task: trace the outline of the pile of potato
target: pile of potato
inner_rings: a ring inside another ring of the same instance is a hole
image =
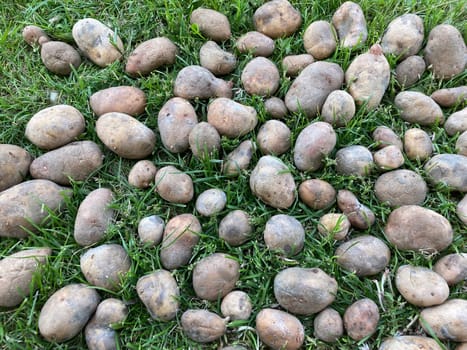
[[[352,59],[347,69],[326,60],[339,48],[361,48],[369,38],[364,14],[359,5],[348,0],[337,9],[330,22],[314,21],[303,31],[304,52],[288,56],[278,63],[267,58],[274,52],[275,39],[290,36],[302,27],[302,15],[286,0],[272,0],[259,7],[253,16],[255,30],[239,36],[234,52],[227,52],[220,44],[233,38],[228,17],[216,11],[200,7],[191,13],[190,21],[208,40],[199,51],[200,65],[190,65],[180,70],[173,84],[173,96],[161,106],[157,116],[158,131],[151,130],[137,118],[146,111],[147,93],[133,86],[113,86],[93,93],[88,100],[97,120],[89,119],[71,105],[55,105],[37,112],[26,125],[25,137],[45,153],[34,159],[26,150],[14,145],[0,144],[0,237],[20,240],[44,225],[49,212],[63,209],[73,192],[69,187],[99,174],[107,151],[136,162],[128,175],[128,183],[138,188],[155,191],[162,200],[178,205],[194,202],[199,216],[219,218],[218,235],[227,245],[237,247],[254,238],[254,219],[244,210],[226,211],[228,199],[224,190],[213,188],[196,195],[196,178],[186,169],[159,165],[150,160],[157,146],[175,154],[190,152],[199,160],[222,159],[222,140],[248,137],[234,151],[224,156],[219,172],[227,179],[248,175],[251,192],[261,203],[278,210],[264,226],[263,237],[266,248],[289,259],[303,250],[307,230],[287,210],[300,201],[311,209],[325,211],[316,228],[322,238],[340,242],[335,251],[335,262],[344,270],[363,278],[384,273],[392,258],[391,250],[442,253],[461,232],[454,232],[448,219],[423,205],[431,185],[445,185],[465,196],[457,205],[458,219],[467,227],[467,127],[467,86],[439,90],[429,96],[422,92],[406,90],[429,69],[436,79],[446,80],[466,71],[467,49],[459,30],[446,23],[431,29],[422,59],[420,55],[425,37],[422,17],[409,13],[393,19],[380,41]],[[276,305],[253,305],[247,293],[237,289],[245,257],[230,256],[221,251],[193,261],[193,253],[202,240],[203,225],[193,213],[188,212],[168,218],[153,215],[142,219],[137,227],[138,237],[147,247],[159,245],[161,269],[143,272],[134,288],[152,319],[162,322],[178,319],[185,335],[199,344],[216,341],[225,335],[230,321],[255,319],[255,328],[261,342],[273,349],[299,349],[310,335],[333,344],[346,333],[356,342],[374,335],[384,306],[381,300],[361,299],[348,306],[343,316],[331,307],[340,289],[335,278],[318,267],[296,266],[277,271],[272,287]],[[63,342],[84,331],[89,349],[116,349],[115,324],[123,323],[129,312],[127,302],[112,298],[102,300],[98,292],[118,292],[134,265],[123,245],[103,242],[117,214],[112,189],[102,187],[88,193],[76,213],[73,235],[76,244],[85,248],[80,259],[81,272],[88,284],[72,283],[55,292],[41,308],[38,320],[40,334],[48,341]],[[406,264],[394,272],[396,289],[407,302],[420,308],[420,324],[426,335],[393,335],[381,343],[380,350],[424,348],[442,349],[428,334],[443,340],[467,343],[467,301],[450,295],[450,286],[467,280],[467,254],[461,252],[440,257],[431,269]],[[78,69],[83,57],[103,68],[125,57],[123,43],[116,33],[96,19],[86,18],[75,23],[72,34],[78,50],[66,43],[51,40],[43,30],[32,25],[25,28],[22,36],[29,45],[40,45],[42,62],[54,74],[67,75]],[[393,75],[402,88],[393,101],[404,121],[414,126],[401,136],[385,125],[372,130],[374,145],[353,145],[337,149],[336,128],[349,127],[358,110],[371,111],[379,107]],[[0,307],[15,307],[29,294],[34,274],[52,257],[52,249],[46,247],[16,252],[0,260]],[[176,44],[162,36],[140,43],[126,58],[125,73],[136,80],[152,73],[160,67],[174,64],[180,52]],[[387,218],[377,217],[363,196],[314,177],[312,173],[328,166],[331,157],[337,174],[361,177],[380,174],[373,187],[379,202],[393,209]],[[180,299],[184,292],[177,283],[177,268],[192,264],[192,284],[196,299],[220,302],[220,314],[207,309],[180,310]],[[457,136],[456,154],[435,154],[432,140],[423,127],[443,125],[448,136]],[[270,119],[261,125],[258,106],[249,106],[235,101],[234,86],[260,98]],[[285,119],[303,113],[311,121],[293,140]],[[243,67],[239,82],[224,80],[245,57],[251,58]],[[278,97],[282,71],[293,80],[283,99]],[[383,222],[385,240],[368,233],[377,221]],[[82,137],[91,123],[102,145]],[[199,116],[195,107],[199,100],[210,100],[205,115]],[[314,316],[313,330],[303,326],[301,316]],[[405,158],[418,161],[419,169],[404,169]],[[442,108],[455,106],[460,109],[446,118]],[[292,150],[293,165],[279,158]],[[387,56],[398,63],[392,72]],[[259,150],[258,163],[250,164]]]

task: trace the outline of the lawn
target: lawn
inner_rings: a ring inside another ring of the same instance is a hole
[[[54,251],[47,265],[35,279],[37,287],[16,309],[0,309],[0,349],[81,349],[86,347],[83,333],[62,344],[50,344],[40,336],[37,323],[41,308],[52,293],[70,283],[87,283],[80,269],[80,256],[88,249],[79,246],[73,239],[74,220],[80,203],[90,191],[100,187],[110,188],[114,193],[113,207],[117,215],[103,242],[122,244],[132,260],[132,266],[120,292],[99,291],[102,298],[113,297],[125,300],[129,309],[129,317],[118,329],[119,342],[124,349],[217,349],[228,344],[242,345],[250,349],[264,349],[255,331],[255,316],[263,308],[277,306],[272,286],[275,275],[288,266],[319,267],[337,280],[339,287],[333,307],[342,315],[347,307],[358,299],[369,297],[379,305],[381,317],[376,334],[357,343],[345,335],[333,346],[317,340],[313,334],[313,316],[299,317],[306,330],[304,349],[377,349],[384,338],[398,334],[423,334],[417,319],[420,309],[406,302],[394,287],[394,273],[400,265],[409,264],[430,267],[444,254],[467,251],[467,234],[455,212],[457,203],[463,196],[443,186],[431,186],[423,206],[434,210],[449,219],[454,231],[454,242],[439,255],[397,251],[390,243],[392,259],[385,273],[368,278],[361,278],[340,268],[335,262],[334,252],[339,243],[320,237],[317,231],[318,220],[325,213],[339,211],[335,205],[327,210],[312,210],[297,199],[289,210],[278,210],[268,206],[252,195],[249,186],[249,174],[261,155],[259,151],[255,153],[249,169],[233,180],[220,173],[221,159],[244,140],[254,139],[258,129],[239,139],[222,138],[222,152],[217,159],[200,161],[189,153],[173,154],[164,148],[159,139],[150,159],[159,167],[173,165],[189,174],[194,182],[195,196],[210,188],[223,189],[227,196],[227,207],[215,217],[206,218],[196,214],[193,201],[185,205],[169,204],[151,189],[142,190],[132,187],[127,180],[129,171],[135,162],[121,158],[104,147],[94,131],[96,118],[88,103],[91,93],[111,86],[130,85],[142,88],[148,99],[146,112],[137,119],[157,131],[157,115],[163,105],[172,95],[173,83],[178,71],[187,65],[199,64],[198,50],[206,40],[189,22],[189,14],[200,6],[212,8],[225,14],[230,20],[233,37],[222,46],[238,55],[238,66],[228,78],[234,82],[234,100],[257,109],[260,124],[268,119],[264,109],[263,98],[249,95],[241,88],[240,74],[251,56],[236,52],[235,39],[253,28],[252,15],[263,2],[258,0],[210,1],[153,0],[103,1],[3,0],[0,10],[0,143],[20,145],[36,157],[45,152],[29,142],[24,135],[26,123],[37,112],[56,103],[73,105],[86,117],[86,131],[78,139],[94,141],[102,146],[105,156],[104,165],[85,181],[72,183],[73,195],[62,212],[50,215],[49,220],[37,232],[22,240],[0,238],[0,258],[26,248],[48,246]],[[166,322],[152,320],[137,295],[135,285],[140,277],[162,267],[159,258],[160,247],[147,247],[138,242],[137,229],[139,221],[146,216],[157,214],[166,221],[181,213],[191,213],[198,216],[202,226],[202,234],[189,265],[172,271],[181,290],[180,311],[174,321]],[[220,303],[197,299],[190,282],[195,262],[215,252],[224,252],[236,258],[241,264],[240,277],[236,289],[248,292],[253,304],[253,312],[249,320],[229,322],[227,334],[218,341],[205,345],[198,344],[184,336],[180,323],[181,312],[190,308],[203,308],[220,314]],[[334,151],[349,145],[362,145],[375,150],[371,134],[378,125],[390,126],[400,137],[412,126],[402,120],[392,101],[401,88],[392,76],[381,106],[370,112],[360,108],[348,127],[336,129],[338,143],[322,170],[308,174],[294,168],[292,151],[281,156],[299,185],[304,179],[319,178],[327,181],[337,189],[350,189],[376,214],[376,224],[367,230],[351,232],[350,237],[369,233],[384,240],[383,228],[392,208],[379,202],[372,190],[378,173],[363,177],[338,175],[335,171]],[[85,17],[96,18],[117,31],[125,46],[124,59],[102,69],[87,60],[69,76],[62,77],[49,73],[42,63],[39,52],[22,41],[21,32],[26,25],[34,24],[43,28],[52,38],[73,44],[71,32],[74,23]],[[442,23],[453,24],[467,37],[467,4],[465,0],[358,0],[366,16],[369,36],[365,46],[354,50],[338,49],[329,60],[338,63],[345,70],[356,55],[364,52],[380,39],[391,20],[404,13],[415,13],[423,18],[425,29],[425,42],[431,28]],[[125,60],[137,44],[156,36],[167,36],[180,48],[175,65],[162,68],[143,78],[133,79],[124,73]],[[291,259],[267,250],[263,238],[265,223],[273,214],[289,214],[301,222],[306,232],[305,248]],[[285,55],[304,53],[302,34],[310,23],[317,20],[329,20],[342,1],[307,1],[290,1],[302,14],[303,24],[293,36],[275,40],[276,47],[271,59],[279,65]],[[231,247],[217,236],[218,223],[226,214],[235,209],[242,209],[249,213],[255,229],[251,239],[239,247]],[[466,85],[467,72],[446,81],[439,81],[426,71],[421,80],[409,89],[429,94],[440,88]],[[442,127],[424,127],[432,138],[436,153],[454,153],[455,137],[448,137]],[[311,121],[303,114],[289,114],[285,121],[292,132],[292,145],[299,134]],[[450,288],[450,298],[467,298],[465,281]],[[207,100],[195,100],[193,104],[200,120],[206,120]],[[406,160],[402,168],[413,170],[424,176],[423,162]],[[280,90],[275,94],[283,99],[292,80],[282,74]],[[446,349],[454,349],[456,344],[445,342]],[[389,61],[393,70],[397,61],[392,57]],[[455,109],[444,109],[448,117]]]

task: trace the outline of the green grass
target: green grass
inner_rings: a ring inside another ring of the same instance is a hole
[[[170,164],[188,172],[194,180],[196,195],[211,187],[225,190],[228,200],[226,209],[215,218],[201,218],[203,233],[190,264],[173,272],[181,291],[181,310],[174,321],[164,323],[152,320],[137,296],[135,286],[138,278],[160,268],[159,247],[146,248],[138,241],[136,229],[140,219],[156,213],[166,221],[179,213],[195,213],[194,201],[186,205],[173,205],[163,201],[152,189],[138,190],[128,184],[127,175],[134,162],[122,159],[103,147],[106,162],[89,180],[72,184],[73,195],[64,211],[58,214],[51,213],[48,221],[25,240],[0,239],[0,257],[31,247],[49,246],[54,250],[48,265],[35,279],[37,286],[18,308],[0,310],[0,349],[85,349],[83,334],[61,345],[47,343],[39,334],[37,322],[41,307],[52,293],[69,283],[86,282],[79,268],[79,258],[85,250],[73,241],[74,218],[80,203],[92,189],[109,186],[114,192],[117,216],[104,241],[122,244],[132,259],[132,269],[124,281],[122,290],[116,293],[100,292],[102,297],[117,297],[129,304],[129,317],[118,331],[121,347],[129,349],[217,349],[219,345],[239,344],[251,349],[264,349],[254,330],[255,317],[261,308],[276,306],[271,284],[277,272],[291,266],[318,267],[337,278],[339,289],[333,307],[342,314],[350,304],[360,298],[369,297],[378,303],[378,282],[386,312],[382,312],[377,332],[370,339],[358,343],[345,336],[335,346],[321,342],[313,337],[313,316],[299,317],[306,329],[305,349],[355,349],[366,344],[372,349],[377,349],[383,338],[397,334],[420,334],[419,322],[411,322],[419,314],[419,309],[406,303],[396,290],[393,279],[398,266],[408,263],[430,267],[442,255],[454,252],[466,252],[466,231],[455,214],[455,206],[461,195],[443,187],[431,187],[424,206],[441,213],[451,221],[455,235],[453,244],[439,255],[432,256],[414,252],[401,252],[391,247],[392,256],[387,275],[360,278],[339,268],[333,256],[337,243],[317,236],[317,224],[321,215],[338,209],[315,211],[297,200],[289,210],[275,210],[252,196],[248,183],[251,168],[237,179],[230,179],[220,175],[220,160],[200,161],[188,154],[174,155],[165,150],[159,142],[150,158],[159,167]],[[25,147],[34,157],[44,153],[24,138],[25,125],[33,114],[50,105],[49,96],[53,90],[59,93],[59,102],[77,107],[86,118],[87,129],[80,139],[92,140],[100,144],[94,129],[95,118],[88,104],[89,95],[101,89],[121,85],[135,85],[146,92],[148,99],[147,112],[138,118],[153,130],[157,130],[157,113],[172,93],[172,85],[177,72],[186,65],[199,63],[198,51],[205,40],[189,24],[189,13],[200,5],[218,10],[229,16],[234,37],[222,46],[234,52],[234,39],[253,28],[252,15],[262,0],[209,1],[153,0],[105,1],[44,0],[22,1],[4,0],[0,12],[0,143],[10,143]],[[125,57],[141,42],[156,36],[168,36],[181,49],[175,66],[163,68],[144,78],[133,80],[123,73],[125,60],[102,69],[86,61],[68,77],[60,77],[49,73],[41,62],[40,53],[22,42],[21,31],[24,26],[34,24],[40,26],[53,38],[72,43],[71,30],[74,22],[86,17],[95,17],[117,30],[125,45]],[[184,309],[203,308],[220,313],[220,303],[197,300],[191,285],[191,271],[198,260],[215,252],[225,252],[237,258],[241,265],[241,275],[237,287],[250,295],[255,309],[249,320],[229,323],[227,334],[219,341],[203,346],[184,337],[179,320]],[[465,0],[357,0],[362,7],[368,23],[369,37],[365,46],[354,50],[337,50],[330,60],[339,63],[345,69],[356,55],[365,51],[381,37],[389,22],[397,16],[411,12],[423,17],[426,36],[436,24],[451,23],[467,36],[467,5]],[[373,185],[378,173],[365,178],[336,175],[332,153],[322,170],[312,173],[299,172],[293,165],[292,152],[280,157],[291,169],[297,183],[310,178],[322,178],[338,189],[350,189],[376,213],[377,223],[365,232],[352,231],[351,237],[367,233],[384,239],[383,228],[391,209],[377,200],[373,192]],[[369,113],[361,109],[348,127],[337,129],[338,141],[335,150],[355,143],[374,148],[371,133],[379,125],[391,126],[400,136],[411,126],[401,120],[392,102],[400,88],[392,77],[381,107]],[[305,249],[292,259],[286,259],[266,249],[262,236],[266,220],[278,213],[286,213],[299,219],[306,231]],[[293,37],[276,40],[276,49],[271,59],[278,63],[285,55],[303,52],[302,35],[309,23],[319,19],[330,20],[341,1],[309,1],[292,1],[302,14],[304,24]],[[247,210],[256,228],[251,240],[239,247],[231,247],[217,237],[217,226],[221,218],[234,209]],[[261,98],[247,96],[238,80],[249,56],[240,54],[238,67],[228,78],[235,82],[235,100],[256,107],[261,121],[267,120]],[[445,82],[436,81],[428,71],[412,89],[429,94],[439,88],[465,84],[467,72]],[[454,153],[455,137],[448,137],[441,127],[424,128],[436,140],[436,152]],[[292,141],[310,121],[303,114],[289,115],[285,123],[292,129]],[[254,138],[259,126],[255,131],[238,140],[223,139],[220,159],[245,139]],[[464,282],[451,288],[451,298],[467,298]],[[207,101],[193,101],[200,120],[206,120]],[[422,163],[406,160],[404,167],[423,174]],[[291,80],[282,75],[279,97],[284,97]],[[259,159],[261,153],[255,152],[252,165]],[[455,344],[446,342],[446,349],[453,349]],[[447,116],[453,112],[452,108],[444,110]]]

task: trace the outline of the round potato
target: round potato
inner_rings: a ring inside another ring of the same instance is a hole
[[[257,140],[258,146],[262,153],[265,154],[280,155],[286,153],[289,149],[291,145],[291,132],[285,123],[277,120],[267,120],[261,127],[258,132],[257,136]]]
[[[100,302],[96,310],[93,318],[91,322],[100,325],[109,327],[113,324],[121,323],[125,320],[128,315],[128,309],[124,302],[118,299],[114,298],[108,298]]]
[[[408,158],[414,160],[425,160],[430,157],[433,151],[433,145],[430,137],[424,130],[417,128],[411,128],[406,131],[404,135],[404,150]]]
[[[237,176],[244,170],[248,168],[254,152],[256,148],[254,143],[250,140],[246,140],[241,143],[238,147],[228,154],[222,164],[222,172],[227,175],[232,176]]]
[[[153,162],[146,160],[142,160],[135,163],[131,169],[128,176],[128,183],[133,186],[137,188],[144,189],[150,187],[154,181],[156,173],[157,173],[157,169]]]
[[[233,83],[217,78],[207,69],[200,66],[192,65],[184,68],[178,73],[174,83],[174,95],[180,97],[190,100],[195,98],[206,99],[214,97],[219,97],[232,98],[232,91]]]
[[[279,70],[273,62],[264,57],[256,57],[246,64],[242,72],[241,77],[242,84],[246,92],[252,95],[266,96],[267,97],[273,95],[279,87],[280,79]]]
[[[288,112],[287,108],[283,100],[277,97],[271,97],[264,101],[264,107],[267,114],[276,119],[284,119]]]
[[[433,268],[434,272],[442,276],[449,286],[454,285],[460,282],[467,280],[467,254],[464,253],[453,254],[449,254],[443,257],[437,261]]]
[[[467,131],[467,107],[450,115],[446,121],[444,125],[446,132],[449,136],[453,136],[457,133],[461,134],[465,131]]]
[[[396,95],[394,102],[397,108],[401,110],[400,114],[402,119],[410,123],[416,123],[423,126],[429,126],[437,124],[444,124],[444,116],[442,111],[435,101],[428,96],[420,92],[412,91],[402,91]]]
[[[135,48],[128,58],[125,68],[126,73],[133,77],[145,76],[162,66],[174,64],[178,53],[178,48],[171,40],[165,37],[157,37],[143,42]]]
[[[329,123],[334,126],[338,127],[342,127],[348,124],[355,114],[355,103],[353,98],[350,94],[345,91],[341,90],[336,90],[331,92],[326,99],[321,111],[321,115],[324,121]]]
[[[138,227],[138,235],[142,243],[147,244],[152,246],[160,243],[162,239],[165,226],[163,219],[156,215],[151,215],[140,220]]]
[[[373,157],[375,165],[379,170],[384,171],[392,170],[396,169],[400,167],[404,164],[405,160],[403,155],[401,151],[398,146],[392,145],[383,148],[374,153]]]
[[[297,254],[303,249],[305,237],[305,231],[302,225],[298,220],[291,216],[283,214],[278,214],[271,217],[266,223],[263,235],[264,235],[264,240],[267,247],[272,250],[281,252],[287,256],[292,256]]]
[[[195,205],[196,209],[201,215],[206,216],[212,216],[217,214],[223,210],[225,206],[227,201],[227,197],[224,191],[217,189],[208,189],[200,194],[197,199]]]
[[[221,147],[221,138],[216,128],[210,124],[204,121],[195,125],[191,131],[188,138],[191,151],[195,157],[203,159],[208,159],[217,155],[218,155]]]
[[[267,36],[259,32],[255,31],[250,31],[245,34],[238,39],[236,43],[237,50],[242,53],[251,53],[254,57],[258,56],[267,57],[273,53],[275,46],[274,40]]]
[[[336,163],[336,172],[345,175],[349,175],[364,176],[369,175],[374,167],[373,155],[366,147],[359,145],[353,145],[342,148],[338,150],[335,157]]]
[[[404,87],[408,87],[414,84],[419,81],[426,69],[426,65],[424,59],[420,56],[409,56],[397,65],[395,72],[395,77],[399,84]]]
[[[156,191],[163,199],[171,203],[179,203],[184,204],[190,202],[193,198],[194,193],[193,182],[190,176],[182,172],[173,166],[165,166],[157,171],[155,179]]]
[[[30,45],[30,46],[41,45],[49,41],[50,41],[50,39],[47,35],[44,30],[39,27],[33,25],[29,25],[24,28],[22,32],[22,36],[26,43]]]
[[[282,63],[282,67],[286,74],[291,77],[296,77],[302,70],[315,61],[312,55],[308,54],[300,54],[296,55],[289,55],[283,58]]]
[[[63,42],[57,41],[47,41],[41,45],[41,57],[42,61],[48,70],[58,75],[68,75],[72,72],[73,68],[75,69],[79,67],[81,63],[81,58],[78,52],[75,48],[68,44]]]
[[[18,146],[10,144],[0,144],[0,167],[1,171],[0,176],[0,192],[20,183],[25,179],[29,171],[29,167],[32,161],[32,156],[24,149]]]
[[[219,237],[226,241],[230,245],[235,246],[239,246],[251,238],[251,235],[253,231],[253,227],[250,221],[250,216],[245,211],[239,210],[234,210],[225,216],[220,222],[218,231],[219,233]]]
[[[232,291],[225,296],[222,301],[221,306],[221,312],[224,317],[229,317],[230,320],[248,320],[251,314],[252,310],[252,305],[251,300],[247,293],[240,291]]]
[[[307,28],[304,33],[303,41],[305,50],[314,58],[318,60],[322,60],[327,58],[332,55],[336,48],[336,42],[334,28],[329,22],[322,20],[311,22]]]
[[[337,194],[337,204],[340,210],[346,215],[352,226],[358,229],[367,229],[372,226],[376,222],[376,218],[374,214],[370,208],[359,202],[358,198],[351,192],[347,190],[339,190]]]
[[[117,86],[101,90],[96,92],[89,97],[90,105],[93,111],[98,117],[109,112],[115,112],[124,113],[129,115],[135,117],[141,114],[145,111],[147,100],[145,93],[141,89],[131,86]]]
[[[319,233],[324,236],[330,236],[336,240],[343,240],[347,235],[351,226],[350,222],[345,214],[329,213],[324,215],[319,219],[318,230]]]
[[[319,339],[326,342],[331,343],[336,342],[339,338],[343,336],[344,330],[343,322],[342,318],[338,312],[332,308],[328,307],[320,312],[314,319],[314,336]]]
[[[382,38],[381,46],[385,54],[391,54],[401,59],[404,59],[410,56],[415,55],[419,52],[422,47],[424,36],[424,27],[422,18],[415,14],[409,13],[396,18],[390,22]]]
[[[370,299],[364,298],[355,302],[346,309],[343,319],[346,332],[351,338],[357,341],[362,339],[371,335],[376,331],[380,317],[377,305]]]
[[[208,123],[215,127],[221,136],[222,135],[231,138],[238,138],[248,133],[254,129],[258,122],[257,114],[256,110],[252,107],[241,104],[230,99],[221,97],[215,99],[208,105],[207,118]]]
[[[367,27],[365,17],[362,8],[357,4],[351,1],[346,1],[337,9],[332,18],[332,23],[336,30],[340,41],[340,46],[351,48],[366,42],[368,35]]]
[[[268,2],[267,2],[258,8],[255,12],[253,18],[254,25],[256,30],[274,39],[291,35],[298,30],[302,23],[302,19],[299,11],[294,8],[287,0],[273,0]]]
[[[467,192],[467,156],[452,154],[438,154],[425,163],[424,169],[428,177],[429,182],[435,184],[442,183],[460,192]]]
[[[306,180],[300,184],[298,191],[299,196],[302,201],[311,208],[317,210],[325,209],[331,206],[336,200],[336,191],[332,185],[327,182],[323,180],[317,179],[310,179]]]
[[[190,24],[196,24],[201,32],[202,33],[209,38],[217,42],[228,40],[231,36],[231,32],[230,23],[227,17],[223,14],[217,11],[200,7],[195,10],[191,13],[190,20]]]
[[[197,310],[189,309],[182,314],[181,323],[185,335],[191,339],[199,343],[208,343],[218,339],[224,335],[226,331],[226,320],[223,319],[216,314],[205,310]]]
[[[201,48],[199,53],[200,57],[200,62],[201,66],[211,71],[215,75],[225,75],[231,73],[235,68],[237,64],[236,58],[233,54],[223,50],[218,44],[213,41],[207,41]]]

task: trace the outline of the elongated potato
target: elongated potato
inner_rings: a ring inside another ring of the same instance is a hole
[[[254,129],[258,122],[257,114],[256,110],[252,107],[244,105],[227,98],[221,97],[214,100],[209,104],[208,109],[207,119],[210,124],[216,128],[220,135],[224,135],[231,138],[241,137]]]
[[[178,53],[178,48],[171,40],[165,37],[158,37],[146,41],[138,45],[130,55],[128,58],[125,68],[126,73],[133,77],[136,77],[140,75],[144,76],[149,74],[161,66],[174,64]]]
[[[187,99],[196,99],[194,98],[208,99],[212,97],[221,97],[232,98],[232,91],[233,83],[217,78],[207,69],[200,66],[192,65],[184,68],[178,73],[174,83],[174,95],[180,97]]]
[[[226,331],[226,320],[214,313],[206,310],[197,310],[189,309],[182,314],[181,323],[183,330],[187,337],[199,343],[209,343],[223,336]]]
[[[101,90],[96,92],[90,96],[90,105],[93,111],[98,117],[106,113],[115,112],[125,113],[134,117],[143,113],[146,107],[146,103],[147,101],[145,93],[140,89],[132,86],[117,86]]]
[[[231,36],[231,32],[230,23],[227,17],[223,14],[217,11],[210,9],[200,7],[195,10],[191,13],[190,20],[190,24],[196,24],[201,32],[209,38],[217,42],[228,40]]]

